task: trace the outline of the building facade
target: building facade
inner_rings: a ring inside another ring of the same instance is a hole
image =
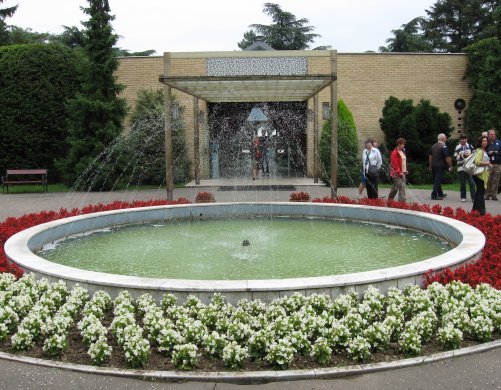
[[[199,175],[203,178],[244,174],[248,167],[247,145],[252,132],[245,122],[252,108],[258,105],[270,118],[269,130],[281,135],[274,146],[276,171],[284,174],[285,161],[283,157],[287,155],[287,174],[314,176],[319,172],[316,147],[326,112],[331,108],[333,85],[338,99],[342,99],[353,114],[360,142],[370,136],[382,141],[383,135],[378,124],[385,100],[392,96],[402,99],[412,99],[416,104],[422,99],[430,100],[432,104],[451,116],[456,136],[462,131],[464,111],[459,111],[453,106],[456,99],[470,100],[471,92],[464,75],[468,58],[463,54],[357,53],[340,53],[330,51],[254,51],[169,53],[156,57],[121,57],[117,76],[118,82],[127,86],[123,94],[131,108],[135,105],[138,90],[165,88],[159,78],[174,80],[172,92],[177,102],[184,107],[187,145],[192,161],[199,157]],[[213,82],[231,76],[251,80],[246,83],[215,87]],[[301,76],[314,92],[308,97],[304,90],[295,95],[290,89],[302,90]],[[270,85],[269,75],[286,77],[286,83]],[[336,75],[330,81],[322,84],[317,76]],[[285,148],[296,145],[301,152],[289,154]],[[289,122],[280,120],[280,113],[289,118]],[[250,94],[239,94],[245,88],[251,90]],[[229,163],[233,158],[242,164]],[[215,157],[220,167],[215,167]],[[176,84],[180,79],[187,82]],[[188,85],[191,80],[196,86]]]

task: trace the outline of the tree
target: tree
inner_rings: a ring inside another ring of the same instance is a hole
[[[465,50],[468,55],[468,64],[466,76],[470,83],[473,93],[472,98],[466,111],[465,126],[471,137],[474,139],[483,131],[493,128],[501,130],[501,40],[497,38],[487,38],[467,47]]]
[[[408,180],[414,184],[422,184],[431,178],[428,173],[428,156],[430,148],[436,142],[438,133],[443,133],[448,136],[452,133],[451,119],[449,114],[440,112],[437,107],[433,106],[429,100],[421,99],[417,106],[413,106],[413,101],[409,99],[400,100],[392,96],[386,100],[382,112],[383,116],[379,120],[381,129],[385,135],[386,150],[394,150],[396,138],[401,137],[407,140],[406,152],[410,175]]]
[[[242,50],[254,43],[256,39],[261,38],[269,45],[277,50],[304,50],[309,48],[309,43],[313,42],[320,35],[312,33],[314,26],[307,26],[308,20],[304,18],[297,20],[295,16],[289,12],[283,11],[280,5],[272,3],[265,3],[263,12],[271,17],[274,23],[270,25],[254,24],[249,26],[255,30],[250,30],[244,34],[244,39],[237,44]]]
[[[24,29],[16,26],[12,26],[9,33],[9,45],[30,44],[36,44],[51,43],[51,35],[48,33],[41,33],[35,32],[29,28]]]
[[[14,14],[18,7],[18,5],[12,7],[0,8],[0,46],[5,45],[7,45],[9,41],[9,34],[7,29],[7,25],[4,20],[8,17],[10,17]],[[4,0],[0,0],[0,4],[4,2]]]
[[[338,120],[337,124],[338,144],[338,186],[353,186],[358,179],[360,167],[360,160],[358,150],[358,140],[356,126],[351,112],[343,101],[339,100],[337,105],[338,107]],[[331,177],[331,120],[329,119],[323,124],[319,146],[319,156],[323,168],[322,173],[322,180],[329,184]]]
[[[434,51],[439,52],[460,52],[467,46],[479,39],[486,28],[490,15],[489,8],[484,5],[485,0],[438,0],[430,9],[425,11],[428,16],[425,25],[425,37],[431,41]]]
[[[131,178],[132,182],[160,185],[165,179],[165,147],[164,138],[165,116],[164,96],[163,89],[157,90],[142,90],[138,91],[135,108],[131,115],[131,128],[127,135],[128,152],[131,157],[127,160],[135,161],[135,167]],[[190,165],[185,138],[183,117],[182,113],[184,109],[174,100],[172,104],[178,108],[180,114],[172,119],[172,130],[174,183],[186,183],[190,177]]]
[[[95,158],[104,152],[106,148],[120,133],[122,129],[122,123],[126,113],[126,104],[124,99],[117,96],[123,87],[117,84],[114,73],[118,67],[118,61],[114,54],[113,46],[119,38],[113,32],[111,21],[115,18],[110,13],[110,8],[107,0],[88,0],[90,7],[81,9],[90,16],[89,20],[82,23],[86,27],[84,51],[88,61],[87,81],[83,83],[81,92],[73,99],[68,104],[70,115],[68,126],[70,135],[68,140],[70,147],[67,158],[59,161],[59,165],[64,173],[66,183],[72,184],[78,176],[85,172]],[[99,175],[92,183],[89,189],[109,189],[114,179],[115,170],[117,165],[109,161],[103,163],[96,172],[86,172],[87,175]]]
[[[389,43],[387,47],[381,46],[379,49],[380,52],[431,52],[431,46],[429,42],[427,42],[423,35],[423,31],[422,27],[425,21],[424,17],[417,17],[406,24],[402,24],[401,29],[392,30],[393,38],[388,38],[385,43]]]
[[[6,168],[49,168],[49,180],[54,181],[60,177],[54,168],[54,159],[65,157],[67,149],[66,138],[68,134],[66,121],[67,115],[66,100],[74,97],[82,80],[81,65],[82,58],[79,54],[61,45],[43,44],[23,45],[0,47],[0,136],[1,142],[0,171],[4,172]]]

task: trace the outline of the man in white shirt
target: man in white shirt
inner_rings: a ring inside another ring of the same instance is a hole
[[[362,154],[362,167],[364,171],[366,179],[366,185],[368,198],[373,199],[378,198],[378,180],[379,170],[382,165],[382,158],[380,153],[378,149],[374,147],[374,142],[372,139],[368,139],[365,143],[365,148]]]
[[[454,156],[457,162],[457,168],[460,180],[460,194],[461,202],[466,202],[466,181],[468,180],[471,198],[473,202],[475,195],[475,184],[473,180],[472,176],[463,171],[463,167],[464,159],[470,155],[474,150],[474,149],[468,142],[467,136],[463,134],[460,137],[459,143],[455,149]]]

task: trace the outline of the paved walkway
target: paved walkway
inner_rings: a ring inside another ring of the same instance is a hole
[[[322,184],[314,184],[312,179],[274,179],[267,178],[254,181],[225,179],[201,181],[201,186],[196,186],[191,183],[185,188],[174,189],[174,198],[183,197],[193,201],[199,191],[209,191],[214,193],[217,202],[223,202],[244,201],[248,202],[279,201],[287,201],[291,192],[296,191],[308,192],[312,198],[321,198],[330,195],[330,189]],[[118,200],[124,201],[158,199],[165,199],[166,193],[165,188],[156,190],[97,192],[82,193],[78,192],[62,193],[54,193],[0,194],[0,222],[11,216],[19,216],[26,213],[37,212],[44,210],[58,210],[62,207],[69,209],[82,207],[90,204],[107,203]],[[430,190],[422,190],[407,188],[407,202],[413,202],[426,203],[431,205],[438,204],[454,208],[461,207],[467,211],[471,210],[472,204],[471,199],[464,203],[460,202],[459,193],[450,191],[445,199],[441,201],[430,200]],[[501,201],[488,200],[486,204],[487,212],[496,215],[501,213]],[[357,188],[342,188],[338,190],[338,195],[357,199],[358,193]],[[387,196],[389,188],[379,190],[382,196]],[[287,185],[289,189],[279,190]],[[267,190],[271,188],[279,188],[273,191]],[[292,186],[296,190],[290,190]]]
[[[430,364],[331,380],[318,380],[283,382],[245,386],[245,389],[312,389],[400,389],[501,389],[501,348],[490,351]],[[75,389],[174,389],[178,390],[191,389],[232,389],[238,386],[228,384],[195,382],[185,383],[157,383],[117,377],[85,374],[57,369],[34,366],[21,363],[2,361],[0,365],[0,390]],[[0,222],[11,216],[20,216],[27,213],[49,210],[57,210],[62,207],[69,209],[97,203],[107,203],[117,200],[129,201],[138,200],[161,199],[165,198],[165,189],[157,190],[98,193],[52,193],[0,194]],[[202,186],[196,186],[174,190],[174,198],[185,197],[193,201],[198,191],[212,191],[218,202],[235,201],[287,201],[291,190],[265,191],[252,187],[246,191],[233,190],[227,191],[217,190],[222,186],[242,185],[251,186],[266,184],[274,186],[293,185],[296,191],[306,191],[313,197],[322,197],[331,195],[329,188],[311,183],[311,179],[273,181],[268,179],[263,179],[253,182],[201,182]],[[460,203],[459,193],[449,192],[448,197],[442,201],[432,201],[428,190],[415,190],[411,188],[408,191],[408,201],[449,206],[453,208],[462,207],[466,210],[471,210],[472,202]],[[487,201],[487,212],[494,214],[501,214],[501,202]],[[339,189],[338,194],[356,199],[358,194],[355,188]],[[389,189],[381,189],[381,195],[387,195]]]

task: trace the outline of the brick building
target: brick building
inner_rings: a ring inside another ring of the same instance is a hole
[[[117,74],[118,82],[127,86],[123,94],[130,106],[134,106],[139,89],[159,89],[164,87],[159,77],[171,85],[176,101],[183,106],[187,145],[194,168],[193,174],[203,178],[247,174],[249,166],[248,146],[253,133],[266,130],[267,134],[275,134],[274,153],[275,175],[283,174],[287,163],[287,174],[315,176],[319,169],[315,144],[333,95],[344,101],[353,114],[361,143],[366,137],[384,138],[378,123],[385,100],[392,96],[402,99],[411,99],[416,103],[421,99],[428,99],[434,105],[451,116],[456,136],[461,132],[464,111],[455,110],[454,103],[457,99],[469,100],[472,94],[467,81],[463,79],[467,64],[467,57],[463,54],[359,53],[340,53],[330,51],[245,51],[223,52],[174,52],[155,57],[121,57]],[[251,123],[249,115],[254,107],[261,108],[270,123]],[[218,83],[223,84],[224,78],[233,76],[239,80],[247,77],[247,82],[214,86]],[[279,83],[277,75],[284,76],[284,83]],[[311,95],[307,96],[307,85],[311,88]],[[290,89],[298,89],[295,96]],[[329,75],[334,77],[326,81]]]

